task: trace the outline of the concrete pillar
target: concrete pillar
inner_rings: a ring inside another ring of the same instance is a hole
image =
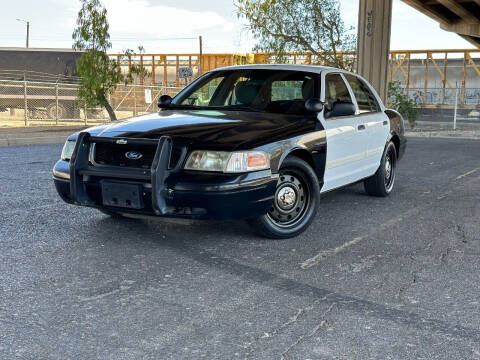
[[[360,0],[359,11],[357,57],[357,72],[368,80],[372,84],[379,94],[381,98],[385,101],[387,96],[387,82],[390,42],[392,10],[392,0]]]

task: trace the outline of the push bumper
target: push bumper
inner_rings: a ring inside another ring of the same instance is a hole
[[[122,213],[149,216],[208,219],[244,219],[262,215],[267,213],[272,204],[278,178],[278,175],[272,175],[270,170],[235,175],[187,172],[180,168],[168,169],[171,147],[171,139],[164,137],[155,142],[157,149],[150,171],[135,169],[125,169],[113,167],[101,167],[91,166],[88,159],[90,143],[102,141],[117,141],[107,138],[96,138],[81,132],[70,162],[59,160],[53,169],[54,181],[58,193],[66,203],[105,209]],[[106,206],[103,203],[102,185],[104,181],[135,185],[140,189],[142,208],[130,208]],[[152,141],[139,139],[134,141]]]

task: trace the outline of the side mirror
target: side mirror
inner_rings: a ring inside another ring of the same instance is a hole
[[[305,107],[307,111],[314,113],[318,113],[322,111],[324,107],[323,101],[322,103],[319,98],[309,98],[305,103]]]
[[[337,101],[333,103],[332,110],[329,112],[328,117],[351,116],[355,115],[356,110],[355,107],[354,103],[348,102]]]
[[[159,97],[158,101],[158,105],[159,109],[163,109],[168,108],[172,100],[172,97],[168,95],[163,95]]]

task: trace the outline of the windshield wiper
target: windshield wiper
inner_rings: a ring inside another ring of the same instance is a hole
[[[189,110],[201,110],[205,109],[205,107],[194,105],[181,105],[171,104],[165,109],[170,110],[170,109]]]
[[[245,106],[241,105],[237,106],[236,105],[232,106],[223,108],[225,110],[235,110],[244,111],[261,112],[266,112],[265,110],[249,106]]]
[[[181,105],[171,104],[165,109],[170,110],[174,109],[181,110],[207,110],[230,111],[240,111],[263,112],[267,112],[261,109],[249,106],[238,105],[228,106],[208,106],[186,105]]]

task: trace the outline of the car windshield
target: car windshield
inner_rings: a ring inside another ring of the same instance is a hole
[[[296,71],[248,69],[246,70],[235,70],[215,71],[190,86],[177,96],[173,101],[170,108],[187,109],[230,110],[260,112],[304,115],[309,114],[305,108],[305,101],[313,97],[318,97],[319,93],[318,84],[318,75],[314,73]]]

